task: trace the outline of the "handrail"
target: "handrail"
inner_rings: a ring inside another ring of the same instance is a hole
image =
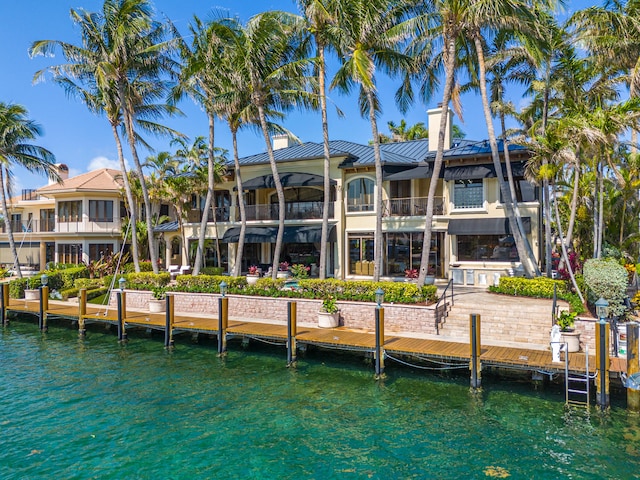
[[[440,312],[441,303],[444,299],[446,304],[447,291],[448,291],[450,287],[450,303],[452,307],[454,304],[454,300],[453,298],[454,294],[453,279],[450,279],[447,285],[443,291],[442,294],[438,300],[435,307],[435,325],[436,333],[439,334],[439,325],[441,322],[442,316]]]

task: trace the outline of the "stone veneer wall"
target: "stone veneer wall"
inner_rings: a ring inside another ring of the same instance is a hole
[[[317,323],[317,314],[321,305],[321,300],[261,297],[237,295],[228,295],[229,303],[229,319],[234,320],[269,320],[281,322],[287,322],[287,301],[292,300],[297,301],[297,318],[300,323]],[[435,334],[435,310],[433,306],[400,305],[384,304],[385,316],[385,332],[411,332]],[[375,305],[369,302],[338,302],[340,313],[340,324],[349,328],[374,331]],[[173,292],[175,299],[174,308],[176,313],[183,314],[187,313],[211,315],[217,316],[219,295],[196,293]],[[149,301],[152,297],[151,292],[146,291],[126,290],[126,304],[128,308],[147,309]],[[110,306],[117,306],[116,291],[111,293]]]

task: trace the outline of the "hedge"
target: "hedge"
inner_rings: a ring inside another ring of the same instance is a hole
[[[587,287],[587,291],[589,303],[594,304],[601,297],[608,301],[609,305],[609,313],[613,316],[621,316],[626,312],[625,299],[627,294],[628,278],[627,270],[614,259],[588,259],[583,266],[583,274],[585,283]]]
[[[171,291],[209,293],[220,293],[220,282],[225,281],[228,286],[228,293],[233,294],[278,297],[321,299],[331,296],[337,300],[352,301],[375,301],[375,292],[380,287],[385,293],[385,303],[413,304],[423,302],[431,303],[437,300],[436,292],[438,287],[431,285],[426,285],[420,288],[415,283],[403,282],[386,282],[344,281],[333,279],[322,280],[316,279],[303,279],[297,280],[298,288],[284,289],[288,280],[282,279],[260,278],[255,285],[248,285],[245,277],[212,276],[206,275],[193,276],[189,275],[179,275],[176,279],[176,285],[170,288]]]
[[[579,314],[584,313],[586,310],[578,295],[572,292],[568,282],[563,280],[556,280],[545,277],[538,277],[531,279],[516,277],[501,277],[498,286],[490,286],[489,290],[492,292],[512,295],[539,298],[553,298],[554,285],[556,289],[557,298],[567,301],[570,305],[570,310]]]

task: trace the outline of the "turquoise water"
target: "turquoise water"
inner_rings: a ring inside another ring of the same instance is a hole
[[[513,478],[608,478],[613,479],[640,478],[640,418],[615,405],[605,417],[592,409],[591,416],[565,413],[561,390],[534,391],[530,384],[485,381],[482,394],[471,394],[466,376],[441,377],[434,374],[388,365],[386,380],[375,382],[372,367],[356,356],[313,351],[300,360],[297,369],[286,369],[286,349],[263,347],[253,342],[247,350],[232,342],[227,358],[217,358],[214,342],[195,345],[183,338],[171,353],[164,350],[161,337],[131,337],[127,345],[118,345],[114,335],[96,327],[81,341],[72,328],[51,326],[48,334],[41,335],[34,324],[15,322],[0,332],[0,477],[4,479],[116,479],[131,478],[318,479],[337,478],[426,479],[486,478],[507,473]]]

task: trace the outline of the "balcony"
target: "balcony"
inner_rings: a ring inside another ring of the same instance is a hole
[[[215,209],[216,219],[217,222],[228,222],[230,218],[230,207],[226,206],[227,207],[218,207]],[[187,223],[199,223],[202,218],[202,210],[192,209],[187,211]],[[213,211],[209,209],[207,222],[213,222]]]
[[[61,221],[56,224],[56,232],[61,233],[112,233],[120,230],[120,221]]]
[[[409,198],[405,198],[389,199],[385,201],[384,216],[425,216],[427,211],[427,197],[413,197]],[[445,215],[444,201],[444,197],[434,197],[434,215]]]
[[[285,203],[285,220],[310,219],[322,219],[323,213],[323,201],[314,201],[312,202],[289,202]],[[264,220],[278,220],[278,204],[260,204],[258,205],[246,205],[245,209],[247,221]],[[334,214],[334,203],[330,202],[329,218],[333,218]],[[240,216],[239,209],[236,209],[236,221],[240,221]]]
[[[42,221],[32,220],[31,222],[21,221],[11,221],[11,227],[13,234],[24,233],[30,233],[51,232],[55,231],[55,222],[52,220],[46,221],[48,220]],[[1,227],[0,231],[5,234],[7,230],[4,222],[0,222],[1,223]]]

